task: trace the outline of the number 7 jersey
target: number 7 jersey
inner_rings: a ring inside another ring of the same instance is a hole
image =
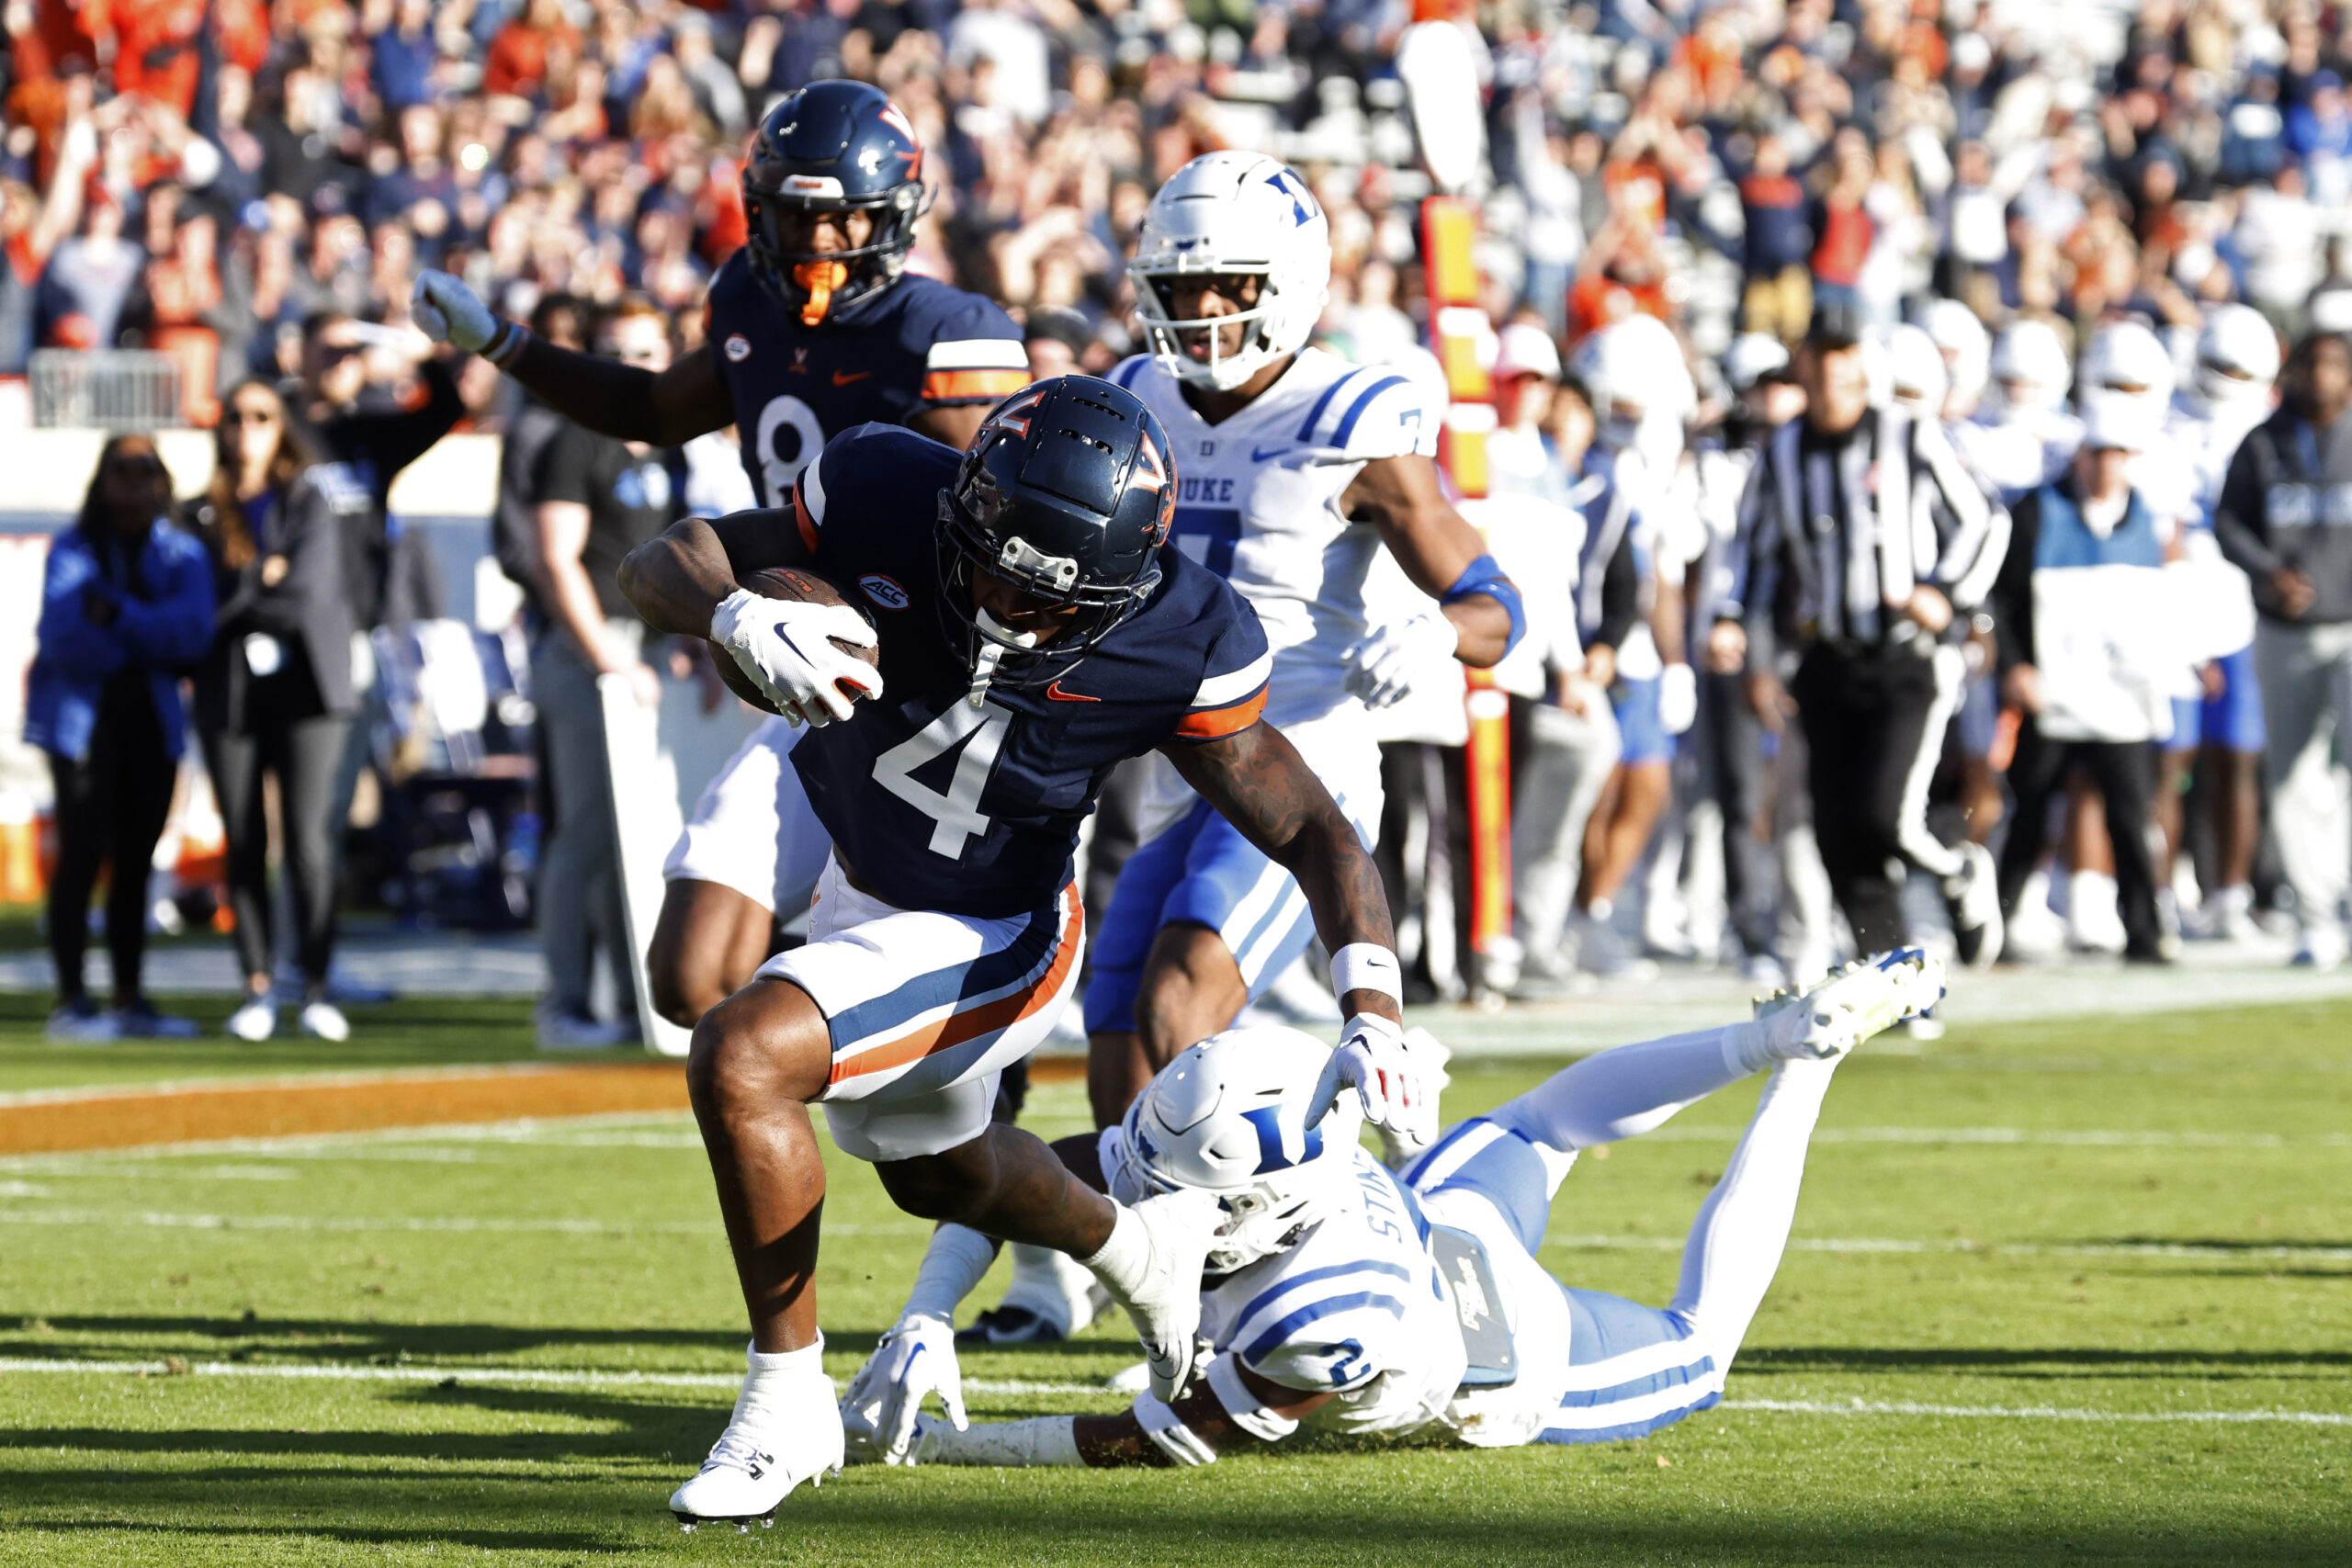
[[[902,428],[867,424],[836,438],[800,473],[790,510],[772,513],[776,526],[796,528],[815,567],[870,615],[876,627],[885,694],[857,705],[850,720],[812,731],[793,751],[793,762],[840,858],[872,894],[897,907],[989,919],[1007,919],[1048,905],[1066,881],[1079,829],[1113,766],[1168,745],[1206,742],[1242,732],[1261,719],[1271,666],[1266,637],[1250,607],[1222,581],[1170,550],[1161,550],[1162,581],[1146,603],[1060,678],[1036,688],[992,686],[978,707],[967,701],[972,665],[965,632],[944,610],[938,517],[962,454]]]
[[[1321,716],[1346,704],[1347,651],[1369,631],[1363,589],[1380,544],[1372,526],[1351,524],[1337,510],[1340,498],[1368,461],[1409,455],[1435,456],[1442,412],[1420,384],[1395,366],[1359,367],[1312,346],[1301,351],[1279,378],[1236,414],[1211,425],[1183,399],[1182,383],[1153,355],[1131,356],[1108,378],[1146,402],[1170,434],[1180,480],[1170,546],[1228,581],[1259,612],[1276,659],[1266,716],[1283,727]]]

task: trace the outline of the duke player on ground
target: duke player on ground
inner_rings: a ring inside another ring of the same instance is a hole
[[[1396,369],[1356,367],[1306,344],[1324,307],[1331,265],[1328,220],[1302,178],[1264,154],[1216,152],[1193,160],[1162,186],[1147,213],[1129,270],[1150,352],[1126,359],[1109,378],[1148,405],[1170,433],[1182,472],[1171,539],[1177,550],[1229,581],[1262,619],[1274,656],[1267,708],[1371,845],[1380,817],[1379,753],[1366,709],[1398,701],[1416,663],[1451,655],[1477,667],[1498,661],[1525,629],[1519,593],[1442,493],[1434,462],[1441,411]],[[1306,897],[1292,877],[1161,764],[1145,795],[1140,847],[1124,867],[1098,933],[1085,1003],[1091,1100],[1099,1125],[1114,1122],[1153,1071],[1189,1043],[1224,1028],[1301,954],[1313,935]],[[1005,1303],[971,1332],[994,1343],[1061,1338],[1088,1316],[1084,1278],[1022,1248]],[[1383,543],[1437,604],[1391,626],[1369,626],[1362,593],[1366,574]]]
[[[417,282],[417,318],[429,333],[486,355],[570,419],[609,434],[669,446],[735,423],[746,470],[763,506],[788,506],[794,479],[831,436],[868,422],[904,425],[960,449],[990,406],[1029,380],[1020,329],[990,301],[903,270],[925,202],[922,151],[905,117],[874,86],[827,80],[786,96],[763,120],[741,175],[750,237],[709,286],[706,344],[660,375],[557,348],[495,317],[457,278],[428,271]],[[827,849],[786,758],[797,736],[781,718],[760,728],[709,787],[664,870],[669,887],[648,959],[656,1010],[684,1025],[743,984],[769,953],[775,911],[803,908]]]
[[[1073,376],[1038,384],[999,405],[964,455],[904,430],[867,424],[837,438],[797,477],[789,508],[682,524],[625,561],[621,584],[651,626],[718,641],[778,705],[813,727],[792,761],[833,845],[808,945],[779,956],[696,1025],[687,1074],[753,1329],[748,1377],[729,1428],[671,1505],[684,1521],[766,1516],[794,1485],[842,1462],[842,1428],[822,1360],[812,1281],[825,1175],[806,1107],[822,1101],[836,1145],[870,1162],[902,1209],[1076,1257],[1133,1315],[1160,1386],[1170,1391],[1189,1361],[1209,1218],[1191,1194],[1115,1204],[1074,1179],[1034,1135],[989,1120],[1001,1073],[1040,1043],[1074,986],[1084,933],[1069,862],[1080,825],[1114,765],[1155,750],[1302,885],[1340,964],[1351,1020],[1319,1092],[1355,1082],[1371,1115],[1420,1136],[1435,1105],[1403,1061],[1389,917],[1379,876],[1342,811],[1263,713],[1270,660],[1259,621],[1224,581],[1165,549],[1176,477],[1166,434],[1140,401],[1105,382]],[[837,582],[871,610],[762,598],[736,586],[743,573],[798,563]],[[879,671],[832,646],[831,637],[879,649]]]
[[[1857,1044],[1942,996],[1941,962],[1908,949],[1854,964],[1801,994],[1759,1004],[1754,1021],[1631,1045],[1582,1060],[1521,1098],[1458,1125],[1398,1179],[1362,1149],[1347,1106],[1318,1121],[1310,1094],[1322,1048],[1291,1030],[1238,1030],[1202,1043],[1162,1070],[1117,1128],[1056,1145],[1073,1168],[1115,1194],[1214,1193],[1223,1219],[1210,1251],[1201,1324],[1205,1376],[1172,1402],[1155,1390],[1122,1414],[967,1427],[946,1321],[992,1255],[987,1239],[952,1224],[933,1236],[906,1312],[853,1383],[844,1405],[860,1457],[902,1462],[1027,1465],[1209,1464],[1222,1452],[1283,1439],[1306,1420],[1350,1432],[1404,1432],[1438,1423],[1475,1446],[1589,1442],[1639,1437],[1720,1401],[1727,1371],[1777,1268],[1792,1222],[1809,1139],[1838,1062]],[[1692,1101],[1758,1071],[1771,1074],[1747,1131],[1690,1232],[1674,1301],[1659,1309],[1556,1281],[1537,1263],[1553,1197],[1581,1149],[1648,1132]],[[936,1392],[950,1419],[917,1413]]]

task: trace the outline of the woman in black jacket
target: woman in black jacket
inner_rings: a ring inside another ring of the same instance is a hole
[[[354,487],[330,465],[319,466],[272,386],[254,379],[231,393],[219,430],[216,471],[207,494],[191,504],[189,521],[212,559],[218,605],[217,632],[195,679],[197,723],[226,830],[228,894],[247,995],[226,1026],[234,1037],[259,1042],[275,1032],[267,829],[262,792],[265,772],[278,779],[284,871],[291,890],[297,959],[307,986],[300,1023],[304,1033],[339,1042],[348,1037],[348,1023],[323,994],[334,936],[333,785],[353,712],[350,671],[351,609],[345,583],[341,512]]]

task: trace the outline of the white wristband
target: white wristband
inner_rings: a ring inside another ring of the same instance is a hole
[[[1392,950],[1374,943],[1358,942],[1343,945],[1331,958],[1330,976],[1335,997],[1344,998],[1350,991],[1362,988],[1387,997],[1401,1007],[1403,1002],[1400,962]]]
[[[1138,1393],[1131,1409],[1147,1437],[1180,1467],[1197,1467],[1216,1463],[1217,1456],[1214,1449],[1191,1430],[1169,1405],[1148,1391]]]
[[[926,1315],[952,1323],[955,1310],[987,1273],[996,1256],[997,1245],[993,1240],[963,1225],[951,1223],[939,1225],[927,1247],[902,1315]]]

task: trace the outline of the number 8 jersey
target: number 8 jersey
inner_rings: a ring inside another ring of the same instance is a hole
[[[733,403],[745,468],[763,506],[786,507],[796,477],[831,436],[870,421],[899,425],[926,408],[993,403],[1029,382],[1027,360],[1019,328],[995,303],[928,277],[909,275],[854,307],[847,315],[808,328],[763,287],[752,270],[748,251],[738,251],[719,270],[707,293],[706,336]]]
[[[775,513],[778,526],[797,527],[816,568],[868,614],[876,626],[885,694],[857,706],[849,721],[812,731],[793,751],[793,762],[840,858],[872,894],[899,908],[1002,919],[1048,905],[1067,880],[1079,829],[1113,766],[1165,746],[1214,740],[1246,731],[1263,713],[1272,660],[1259,619],[1231,587],[1171,549],[1160,551],[1161,581],[1147,602],[1061,677],[1038,687],[991,686],[977,707],[968,699],[973,663],[962,629],[944,610],[938,517],[962,454],[905,429],[866,424],[834,439],[800,474],[790,512]]]

